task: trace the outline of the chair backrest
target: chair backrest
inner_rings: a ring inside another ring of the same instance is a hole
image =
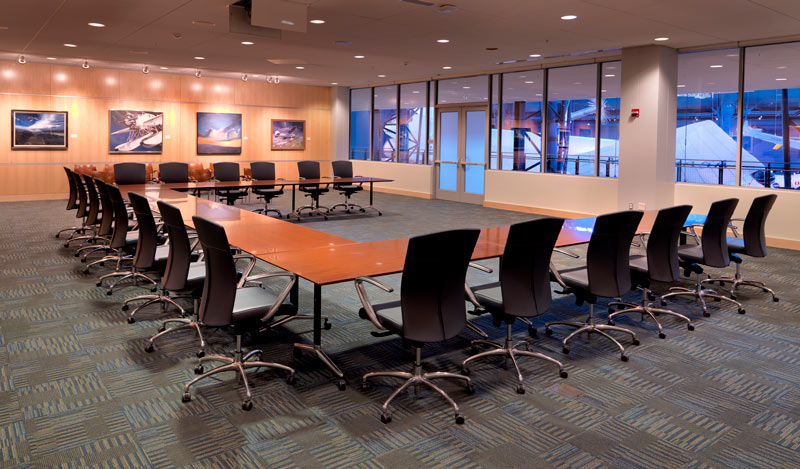
[[[729,265],[730,259],[727,243],[727,231],[731,218],[738,203],[738,199],[734,198],[725,199],[712,203],[703,226],[701,237],[701,241],[703,256],[703,264],[713,267],[725,267]]]
[[[320,167],[319,162],[315,161],[297,161],[298,170],[298,174],[300,178],[307,179],[320,179]]]
[[[100,202],[96,187],[94,183],[94,179],[90,176],[85,174],[82,176],[85,183],[85,187],[89,202],[89,206],[86,218],[86,223],[89,225],[95,225],[98,221],[98,216],[100,212]]]
[[[179,291],[185,288],[191,260],[191,244],[180,209],[175,206],[159,200],[157,203],[159,211],[167,231],[169,242],[169,252],[164,274],[162,278],[162,285],[165,290]]]
[[[78,210],[76,214],[76,218],[82,218],[87,215],[88,207],[87,193],[83,182],[81,174],[71,170],[70,174],[73,180],[73,184],[75,185],[77,193],[78,199]]]
[[[214,173],[214,178],[220,181],[239,181],[240,177],[239,164],[235,162],[219,162],[217,163],[213,163]]]
[[[192,219],[205,255],[204,259],[206,272],[201,301],[199,307],[198,314],[202,323],[209,326],[225,326],[230,324],[237,288],[237,275],[235,264],[224,228],[218,224],[201,217],[193,216]]]
[[[146,165],[142,163],[130,162],[125,162],[123,163],[118,163],[114,164],[114,172],[115,180],[117,185],[136,184],[145,184],[147,180],[146,175]]]
[[[774,204],[777,198],[777,194],[768,194],[754,199],[745,218],[743,229],[744,244],[747,255],[755,257],[765,257],[767,254],[767,249],[765,237],[765,229],[766,219]]]
[[[100,200],[100,204],[102,208],[102,216],[100,224],[98,228],[98,234],[102,236],[107,236],[112,233],[114,214],[113,206],[108,193],[107,184],[102,180],[96,177],[94,180]]]
[[[138,226],[138,236],[135,254],[133,260],[133,265],[138,269],[149,269],[154,263],[155,255],[158,244],[158,232],[152,212],[147,198],[133,192],[129,192],[128,197],[133,208]]]
[[[662,282],[675,282],[679,277],[679,269],[678,244],[681,232],[685,222],[692,208],[690,205],[680,205],[666,208],[659,210],[649,235],[647,243],[647,255],[648,275],[650,279]]]
[[[191,178],[198,182],[203,182],[208,181],[211,177],[211,173],[210,169],[204,168],[203,163],[189,163],[189,174]]]
[[[352,162],[348,160],[339,160],[337,161],[332,161],[332,169],[334,177],[347,178],[353,178],[353,173]]]
[[[257,162],[253,162],[250,164],[252,177],[255,180],[275,180],[275,165],[273,162],[259,161]]]
[[[75,182],[70,173],[72,171],[65,167],[64,168],[68,180],[69,194],[66,209],[71,210],[78,208],[77,200],[77,189],[75,185]]]
[[[587,263],[589,290],[592,295],[604,297],[619,297],[628,292],[632,288],[629,261],[631,243],[643,215],[641,211],[630,210],[598,216],[595,223],[587,251]]]
[[[476,229],[460,229],[413,237],[409,240],[401,283],[401,306],[403,326],[403,337],[412,341],[429,342],[445,340],[456,335],[466,326],[466,307],[464,299],[464,286],[468,264],[480,232]]]
[[[504,313],[512,316],[529,317],[541,314],[552,304],[549,269],[551,256],[564,221],[560,218],[549,217],[513,224],[510,228],[503,255],[500,261],[499,278],[501,286]]]
[[[159,177],[162,183],[184,183],[189,181],[189,168],[187,163],[179,162],[168,162],[159,164]]]
[[[114,214],[114,228],[112,233],[112,237],[110,245],[112,248],[119,249],[126,245],[126,239],[128,231],[128,218],[127,209],[125,205],[124,200],[118,187],[111,185],[106,186]]]

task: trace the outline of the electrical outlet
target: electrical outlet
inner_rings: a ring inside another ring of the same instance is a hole
[[[628,208],[629,210],[633,210],[633,203],[629,203],[628,206]]]

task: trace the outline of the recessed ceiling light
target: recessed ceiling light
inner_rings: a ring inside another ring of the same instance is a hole
[[[774,80],[779,81],[785,81],[788,79],[786,78],[777,78]]]
[[[299,70],[302,70],[306,68],[303,66],[296,66],[295,68]]]
[[[331,85],[338,85],[338,82],[331,82]]]
[[[571,20],[577,19],[577,16],[575,15],[565,15],[560,17],[562,18],[561,19],[566,21]]]
[[[205,57],[199,56],[194,56],[193,58],[196,60],[205,60]]]
[[[160,70],[167,70],[170,68],[166,67],[163,66],[158,68],[162,69]]]
[[[532,84],[535,82],[533,81],[526,81],[523,83],[528,84]]]
[[[308,21],[313,24],[324,24],[325,22],[325,20],[318,19],[315,19]]]
[[[730,54],[726,54],[726,57],[736,57],[739,55],[736,53],[732,53]]]
[[[383,74],[376,75],[380,78],[384,78],[387,76],[384,74]]]
[[[448,43],[451,41],[449,39],[439,39],[435,42],[439,43],[443,43],[441,44]]]
[[[58,60],[54,57],[48,57],[45,59],[50,60]]]
[[[679,88],[683,88],[687,85],[682,84],[678,84],[677,87]]]
[[[67,43],[62,44],[66,47],[74,48],[79,47],[75,44]]]
[[[576,85],[580,85],[583,83],[579,82],[575,82],[572,84]]]
[[[778,66],[777,69],[786,69],[789,67],[785,66]]]
[[[363,59],[366,57],[362,55],[355,55],[354,58],[357,59]]]
[[[535,95],[540,97],[543,95],[540,93],[538,93]]]
[[[603,76],[608,77],[614,77],[617,75],[613,74],[606,74]]]
[[[713,65],[710,65],[710,68],[723,68],[723,65],[717,64]]]
[[[532,58],[536,58],[541,57],[541,54],[530,54],[529,57]]]
[[[283,19],[282,21],[281,19],[281,23],[286,25],[293,26],[296,24],[293,21],[289,20],[287,20]]]
[[[462,86],[462,89],[469,89],[472,87],[468,86]]]
[[[658,37],[654,38],[654,41],[665,41],[669,40],[669,37]]]
[[[255,42],[247,41],[242,41],[241,44],[244,45],[253,45],[254,43]]]
[[[442,69],[447,70],[449,70],[453,68],[450,66],[443,66]]]
[[[414,94],[418,94],[421,92],[418,90],[413,90],[412,93]]]
[[[98,28],[102,28],[105,27],[105,24],[97,22],[89,22],[88,25],[92,27]]]

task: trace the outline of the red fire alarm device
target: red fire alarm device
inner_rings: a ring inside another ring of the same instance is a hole
[[[639,117],[640,115],[640,110],[637,108],[633,108],[631,112],[631,117]]]

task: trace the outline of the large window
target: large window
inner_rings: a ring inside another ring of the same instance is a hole
[[[683,182],[736,185],[736,168],[737,150],[739,54],[737,48],[705,52],[683,54],[678,57],[676,168],[676,181]]]
[[[743,118],[741,176],[741,184],[747,186],[800,189],[800,68],[796,65],[800,56],[800,42],[747,48],[745,56],[745,78],[743,100]]]
[[[598,175],[602,177],[618,177],[619,159],[619,138],[621,82],[622,62],[609,62],[601,65],[602,75],[601,79],[600,112],[600,135]]]
[[[596,135],[597,66],[593,64],[578,66],[552,69],[548,70],[547,136],[547,172],[581,175],[595,175]]]
[[[500,74],[495,74],[491,76],[492,84],[490,107],[490,140],[489,151],[490,169],[500,169],[498,161],[498,149],[499,139],[498,131],[499,109],[499,98]]]
[[[370,111],[371,89],[351,89],[350,100],[350,159],[354,159],[365,160],[369,159],[370,137]]]
[[[517,171],[526,171],[541,172],[542,154],[542,101],[544,72],[539,70],[525,72],[507,73],[503,76],[503,99],[501,115],[501,163],[499,169],[509,169]]]
[[[427,142],[427,82],[420,83],[404,84],[400,86],[400,101],[398,131],[398,152],[397,161],[403,163],[415,163],[420,164],[424,163],[425,149]]]
[[[438,103],[443,104],[466,103],[482,103],[488,101],[488,76],[482,75],[483,76],[468,77],[443,80],[438,81]]]
[[[373,121],[372,160],[377,161],[395,161],[397,142],[397,85],[388,85],[390,86],[376,87],[373,90],[374,95],[373,108]]]

